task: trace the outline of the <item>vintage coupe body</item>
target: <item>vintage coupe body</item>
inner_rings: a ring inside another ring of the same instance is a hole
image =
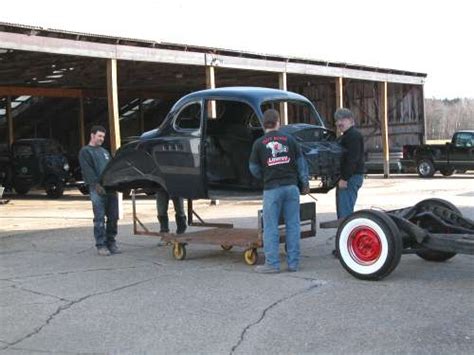
[[[195,92],[185,96],[176,103],[158,128],[144,133],[140,138],[121,147],[102,174],[102,184],[109,190],[124,191],[134,188],[142,188],[148,190],[165,189],[170,195],[193,199],[209,198],[214,199],[238,199],[258,196],[262,191],[262,184],[251,175],[248,168],[248,161],[254,141],[264,134],[262,123],[263,112],[267,109],[287,110],[289,124],[280,129],[293,136],[301,146],[307,160],[311,179],[312,192],[327,192],[337,183],[342,149],[336,141],[335,133],[326,128],[323,121],[310,101],[302,96],[291,92],[265,88],[245,87],[230,87]]]

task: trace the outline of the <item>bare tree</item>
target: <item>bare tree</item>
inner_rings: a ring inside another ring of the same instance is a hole
[[[425,99],[426,121],[427,133],[427,139],[450,139],[454,132],[458,130],[469,129],[474,130],[474,99],[462,98],[457,98],[452,100],[444,99]]]

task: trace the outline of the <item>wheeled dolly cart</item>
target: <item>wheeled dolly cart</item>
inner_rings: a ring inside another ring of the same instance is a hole
[[[398,265],[402,254],[415,254],[428,261],[441,262],[448,260],[458,254],[474,254],[474,221],[464,217],[457,207],[445,200],[433,198],[421,201],[414,206],[390,211],[370,210],[361,210],[356,212],[344,219],[321,223],[319,228],[337,228],[336,241],[336,248],[340,262],[345,269],[356,278],[367,280],[379,280],[389,275]]]
[[[258,248],[263,247],[263,224],[262,211],[258,211],[258,223],[257,228],[234,228],[233,224],[229,223],[207,223],[197,214],[193,207],[193,201],[188,199],[188,225],[198,227],[207,227],[209,229],[182,234],[168,233],[161,233],[150,231],[140,220],[137,215],[137,210],[135,192],[132,190],[133,224],[135,235],[141,235],[161,237],[161,240],[172,245],[172,256],[177,260],[184,260],[186,257],[186,246],[193,244],[219,245],[224,250],[228,251],[235,247],[240,247],[244,249],[243,255],[245,262],[249,265],[253,265],[257,263],[258,257]],[[300,204],[301,238],[307,238],[316,236],[316,204],[313,202]],[[285,231],[283,218],[280,217],[279,225],[280,235],[280,243],[285,243]],[[198,218],[198,222],[194,221],[194,217]]]

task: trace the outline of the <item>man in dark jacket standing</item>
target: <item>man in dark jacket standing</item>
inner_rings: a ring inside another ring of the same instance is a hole
[[[263,179],[264,188],[263,199],[263,216],[265,264],[254,268],[257,273],[276,273],[280,272],[279,247],[279,232],[278,228],[279,216],[283,212],[286,228],[286,238],[288,271],[293,272],[298,271],[300,256],[300,207],[298,183],[302,186],[302,190],[305,194],[309,192],[308,169],[300,147],[292,137],[279,131],[280,119],[278,111],[271,109],[264,112],[263,123],[265,130],[265,135],[254,142],[249,162],[249,169],[253,176],[259,179]]]
[[[108,151],[102,147],[106,132],[105,128],[101,126],[93,126],[91,129],[89,144],[83,147],[79,153],[79,160],[83,178],[89,189],[90,197],[92,204],[94,216],[94,234],[97,250],[99,255],[104,256],[121,253],[116,244],[118,212],[118,201],[116,193],[107,193],[100,184],[100,177],[110,159],[110,155]],[[107,216],[107,222],[104,221]]]
[[[352,112],[344,107],[336,111],[334,116],[336,121],[337,128],[343,133],[339,140],[339,142],[345,150],[342,157],[341,164],[341,178],[338,183],[336,191],[337,215],[338,219],[346,217],[353,213],[355,204],[357,199],[358,191],[363,184],[364,164],[364,145],[363,138],[359,131],[354,126],[354,118]]]

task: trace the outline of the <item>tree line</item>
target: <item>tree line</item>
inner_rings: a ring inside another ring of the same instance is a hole
[[[446,99],[425,99],[426,136],[427,139],[450,139],[455,131],[462,130],[474,130],[474,99],[464,98],[457,98],[452,100]]]

